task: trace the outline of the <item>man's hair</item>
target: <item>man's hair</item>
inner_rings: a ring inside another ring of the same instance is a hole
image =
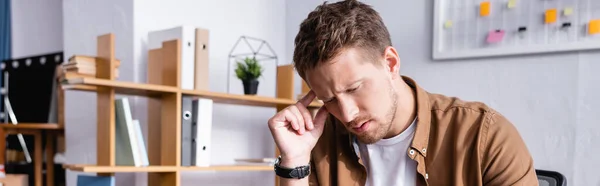
[[[363,56],[368,58],[372,62],[381,57],[386,47],[391,46],[391,41],[389,33],[378,12],[369,5],[364,4],[355,0],[346,0],[330,4],[324,3],[311,12],[305,20],[300,24],[300,28],[295,40],[295,45],[293,57],[293,62],[296,69],[302,78],[305,79],[305,72],[316,67],[321,63],[326,62],[337,56],[342,50],[350,48],[356,48],[361,49]]]

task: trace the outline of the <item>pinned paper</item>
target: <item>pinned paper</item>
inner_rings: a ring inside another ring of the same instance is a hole
[[[556,22],[557,18],[557,10],[555,9],[548,9],[550,10],[546,10],[545,15],[545,23],[549,24],[552,23]]]
[[[453,22],[451,20],[447,20],[444,24],[444,27],[447,28],[447,29],[452,27],[453,26]]]
[[[489,1],[485,1],[485,2],[480,3],[480,16],[488,16],[490,15],[491,3]]]
[[[567,7],[563,10],[563,14],[566,16],[568,16],[572,14],[573,12],[573,8],[569,7]]]
[[[517,4],[517,1],[515,0],[509,0],[508,3],[507,7],[510,9],[515,8]]]
[[[595,34],[600,34],[600,19],[596,20],[594,20],[590,21],[589,25],[588,26],[588,31],[590,35]]]
[[[487,42],[488,43],[497,43],[502,41],[504,37],[505,33],[505,31],[503,30],[494,30],[496,31],[491,31],[488,33]]]

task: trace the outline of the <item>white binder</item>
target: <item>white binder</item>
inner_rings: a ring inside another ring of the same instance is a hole
[[[196,28],[192,26],[186,25],[182,26],[149,32],[148,39],[148,44],[149,50],[161,48],[163,42],[178,39],[180,40],[181,50],[181,74],[180,78],[181,84],[181,88],[184,89],[193,90],[195,85],[195,58],[196,36]]]
[[[192,158],[192,164],[196,166],[206,167],[210,166],[211,155],[211,145],[212,121],[213,101],[212,99],[198,98],[193,101],[192,106],[192,110],[193,112],[192,117],[193,127],[195,131],[196,138],[195,145],[193,150],[195,153],[195,158]]]

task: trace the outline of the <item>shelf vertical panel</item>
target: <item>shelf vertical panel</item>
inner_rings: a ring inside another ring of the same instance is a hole
[[[114,104],[115,96],[114,88],[110,87],[98,87],[97,90],[97,164],[104,166],[115,166],[115,102]],[[96,77],[102,79],[115,80],[115,40],[114,34],[106,34],[97,37],[97,52]]]
[[[158,173],[153,173],[157,176],[158,180],[157,184],[155,185],[162,186],[180,186],[181,184],[181,178],[180,174],[182,174],[178,171],[174,172],[170,172]]]
[[[181,163],[181,113],[181,101],[182,93],[178,92],[174,94],[167,94],[163,95],[161,102],[161,165],[168,165],[179,166]],[[163,64],[162,67],[162,79],[164,84],[181,88],[181,50],[180,39],[163,42],[162,49]]]
[[[161,98],[147,97],[147,101],[148,111],[147,115],[148,135],[148,149],[149,161],[150,165],[161,165],[161,137]],[[162,49],[161,48],[157,49],[149,50],[148,57],[147,78],[148,84],[164,85],[162,79],[162,66],[163,62],[162,57]],[[148,183],[152,183],[150,179]],[[149,179],[151,178],[149,175]]]
[[[66,127],[65,126],[65,99],[64,97],[65,91],[62,86],[62,84],[58,82],[63,72],[62,71],[62,66],[58,66],[56,72],[56,76],[57,78],[55,79],[57,88],[56,90],[57,96],[57,124],[62,128]],[[63,153],[65,152],[66,145],[65,143],[65,139],[64,135],[56,135],[56,152]]]
[[[295,74],[293,65],[282,65],[277,67],[276,84],[276,97],[279,98],[294,100],[294,76]],[[277,106],[277,112],[281,111],[287,107],[286,105]],[[278,176],[275,176],[275,185],[278,186],[280,185],[280,180]],[[279,149],[276,146],[275,151],[275,155],[276,157],[280,155]]]
[[[181,165],[181,123],[181,101],[182,93],[173,93],[164,95],[161,102],[161,165],[168,166],[177,166]]]
[[[149,159],[151,165],[176,166],[180,166],[181,162],[180,153],[181,145],[181,141],[180,137],[181,133],[181,102],[182,92],[163,94],[161,97],[148,97],[148,134],[153,137],[149,137]],[[150,50],[148,56],[148,71],[147,75],[148,83],[176,87],[180,88],[181,84],[180,76],[181,70],[181,55],[180,40],[164,41],[161,48]],[[180,173],[176,171],[167,173],[148,173],[148,186],[180,186]]]
[[[294,74],[295,76],[293,65],[282,65],[277,67],[276,93],[276,97],[279,98],[289,99],[294,100]],[[282,106],[280,106],[284,108],[286,107]],[[278,108],[278,110],[280,109],[282,108]]]
[[[163,58],[162,72],[161,76],[162,76],[163,85],[172,86],[179,88],[181,88],[181,52],[180,39],[168,41],[163,42],[162,49],[162,60]]]

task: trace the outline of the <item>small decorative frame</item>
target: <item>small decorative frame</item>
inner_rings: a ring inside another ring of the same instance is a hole
[[[268,42],[262,39],[246,36],[241,36],[236,42],[229,53],[227,81],[228,82],[227,89],[227,93],[230,93],[230,85],[231,69],[231,65],[232,61],[234,62],[238,60],[243,60],[247,57],[252,57],[256,58],[260,62],[274,60],[277,67],[278,63],[278,58],[276,54]],[[241,43],[245,43],[251,51],[250,53],[245,52],[237,53],[236,50]],[[253,48],[250,42],[256,42],[260,43],[257,48]],[[268,49],[268,53],[261,52],[264,48]]]

